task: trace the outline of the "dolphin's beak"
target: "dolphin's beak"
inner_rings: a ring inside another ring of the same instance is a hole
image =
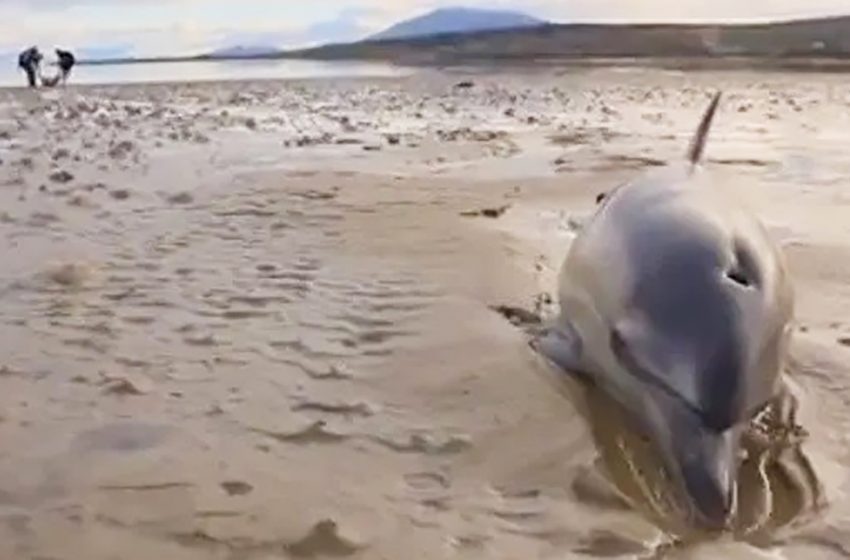
[[[727,527],[735,507],[736,483],[738,467],[738,451],[740,440],[741,429],[736,427],[724,432],[715,432],[703,426],[689,430],[689,437],[679,437],[674,457],[680,471],[685,492],[690,499],[697,524],[709,530],[720,530]]]

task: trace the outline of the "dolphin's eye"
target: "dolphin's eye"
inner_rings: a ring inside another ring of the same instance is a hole
[[[670,393],[671,389],[656,376],[652,373],[651,368],[645,367],[637,355],[632,350],[628,341],[621,330],[615,327],[610,333],[609,344],[612,351],[617,360],[623,368],[631,374],[644,381],[650,383],[664,391]]]
[[[609,344],[613,352],[618,358],[624,354],[626,349],[626,344],[624,339],[619,329],[615,328],[610,332],[610,337]]]
[[[638,361],[632,352],[628,343],[620,330],[616,327],[610,332],[609,345],[614,355],[620,364],[627,369],[636,373],[643,371]]]

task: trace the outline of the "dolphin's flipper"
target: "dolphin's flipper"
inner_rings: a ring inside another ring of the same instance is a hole
[[[532,348],[566,373],[585,377],[582,366],[582,340],[576,331],[568,322],[561,320],[557,324],[549,326],[541,331],[539,335],[531,341]]]

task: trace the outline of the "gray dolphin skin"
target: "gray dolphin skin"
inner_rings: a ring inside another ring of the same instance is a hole
[[[778,392],[789,340],[794,298],[784,258],[759,221],[737,201],[733,191],[700,165],[706,140],[721,97],[718,92],[705,114],[684,160],[646,174],[610,192],[572,244],[559,276],[560,315],[531,345],[561,369],[587,379],[620,403],[656,448],[665,468],[686,499],[691,521],[698,527],[721,531],[734,517],[741,434],[749,420]]]

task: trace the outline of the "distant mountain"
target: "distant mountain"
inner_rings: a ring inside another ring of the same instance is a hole
[[[279,48],[267,46],[236,46],[219,49],[205,56],[208,58],[255,58],[271,56],[279,52]]]
[[[850,65],[850,16],[761,24],[550,24],[533,28],[491,30],[384,41],[367,41],[349,44],[328,45],[317,48],[286,52],[285,57],[330,60],[377,60],[408,64],[440,64],[467,63],[475,61],[564,60],[619,58],[669,59],[673,57],[720,61],[734,57],[753,57],[772,62],[786,61],[797,66],[806,66],[800,58],[828,59]]]
[[[519,12],[461,8],[443,8],[399,23],[382,32],[372,36],[369,40],[376,41],[406,39],[453,33],[462,33],[535,27],[543,25],[547,22]]]

